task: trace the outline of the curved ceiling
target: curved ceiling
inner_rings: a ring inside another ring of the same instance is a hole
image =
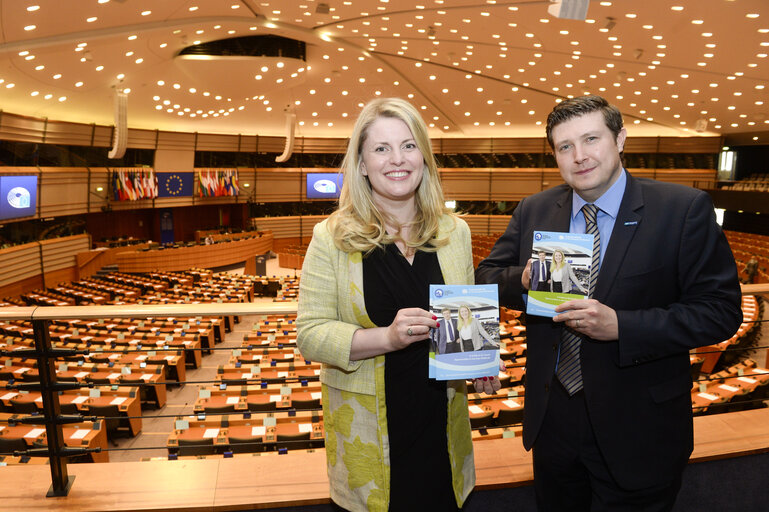
[[[114,88],[127,89],[129,127],[194,132],[283,135],[286,109],[296,113],[298,137],[346,137],[362,104],[376,96],[403,96],[419,106],[435,137],[496,137],[543,136],[543,121],[557,100],[587,93],[602,94],[622,109],[631,135],[691,136],[756,132],[757,139],[769,139],[769,5],[766,0],[702,0],[590,1],[586,21],[560,19],[548,14],[549,1],[435,0],[77,0],[0,0],[0,109],[18,114],[89,123],[112,125]],[[186,46],[246,35],[276,35],[306,42],[306,62],[278,57],[183,59],[177,55]]]

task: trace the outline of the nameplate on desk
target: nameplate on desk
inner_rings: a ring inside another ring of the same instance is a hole
[[[232,353],[233,357],[240,357],[242,353],[242,350],[236,349],[237,350],[233,350]]]
[[[83,439],[89,434],[91,430],[89,429],[77,429],[70,437],[70,439]]]
[[[207,389],[200,389],[199,394],[199,398],[203,399],[207,399],[211,397],[211,391]]]
[[[116,337],[117,337],[117,340],[124,340],[125,338],[125,333],[121,333],[123,332],[119,333],[118,333]],[[111,341],[112,341],[112,339],[108,340]]]
[[[79,331],[76,327],[75,329],[72,329],[72,336],[77,336],[79,335]]]
[[[700,382],[698,387],[700,392],[706,392],[707,390],[707,384],[704,382]]]
[[[60,372],[64,372],[68,371],[68,364],[66,363],[60,363],[58,367],[58,371]]]
[[[46,430],[43,428],[32,428],[28,433],[23,436],[25,438],[36,438],[43,434]]]
[[[187,420],[176,420],[175,425],[175,429],[178,430],[185,430],[189,429],[189,421]]]
[[[267,416],[263,418],[263,423],[265,427],[272,427],[276,426],[276,418],[273,416]]]
[[[174,340],[173,335],[166,335],[165,337],[165,341],[168,342],[170,342]]]

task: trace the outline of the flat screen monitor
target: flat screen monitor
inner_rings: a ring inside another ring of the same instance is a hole
[[[37,183],[37,176],[0,176],[0,220],[32,216],[36,215]]]
[[[306,176],[306,197],[309,199],[335,199],[339,197],[341,190],[344,176],[340,173],[308,173]]]

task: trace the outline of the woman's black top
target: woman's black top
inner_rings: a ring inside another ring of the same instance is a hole
[[[388,432],[390,447],[390,511],[430,510],[441,511],[457,509],[453,491],[446,430],[447,420],[447,405],[446,382],[428,379],[429,340],[425,339],[398,351],[387,353],[385,357],[385,388]],[[384,250],[376,250],[363,259],[363,281],[365,304],[369,318],[379,327],[390,326],[399,309],[417,307],[429,311],[429,284],[444,284],[436,252],[417,252],[411,265],[395,244],[388,244]]]

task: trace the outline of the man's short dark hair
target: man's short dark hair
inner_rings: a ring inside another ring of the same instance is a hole
[[[600,111],[603,115],[606,125],[613,134],[616,141],[620,131],[623,127],[623,122],[622,115],[618,108],[610,104],[602,97],[595,95],[581,96],[565,100],[557,104],[548,116],[546,128],[546,136],[551,149],[554,149],[554,142],[552,138],[552,131],[556,126],[573,118],[597,111]]]

